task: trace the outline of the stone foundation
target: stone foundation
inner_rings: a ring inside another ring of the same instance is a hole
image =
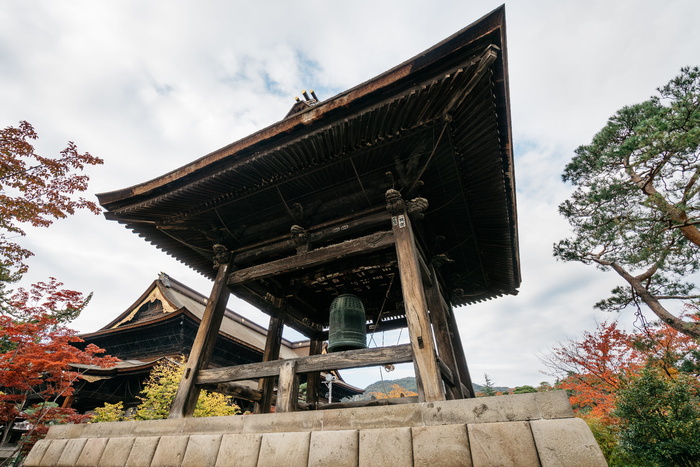
[[[25,466],[106,466],[210,466],[291,467],[428,466],[433,467],[456,466],[606,466],[605,459],[585,422],[574,417],[565,393],[561,391],[462,400],[387,406],[257,415],[53,426],[45,439],[38,442],[26,459]]]

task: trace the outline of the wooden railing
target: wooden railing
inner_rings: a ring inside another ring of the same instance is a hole
[[[324,371],[366,367],[409,362],[413,362],[413,352],[410,344],[396,346],[354,350],[289,359],[279,360],[212,369],[200,370],[195,381],[197,386],[247,398],[258,401],[261,397],[260,392],[235,384],[236,381],[253,380],[269,377],[279,376],[276,411],[280,412],[293,411],[296,406],[296,399],[297,387],[295,381],[297,373],[308,373]]]

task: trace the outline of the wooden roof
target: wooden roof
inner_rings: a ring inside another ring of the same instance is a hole
[[[520,276],[508,82],[504,7],[500,7],[432,48],[370,80],[336,96],[288,116],[281,121],[151,181],[98,196],[108,219],[116,220],[167,253],[213,279],[212,245],[221,242],[233,252],[237,269],[295,255],[295,243],[289,232],[294,224],[306,229],[313,249],[391,228],[384,195],[388,188],[397,188],[405,199],[423,196],[430,204],[423,221],[415,223],[417,239],[426,259],[441,258],[438,278],[451,304],[457,306],[518,292]],[[273,297],[286,296],[293,326],[308,336],[327,325],[328,307],[333,297],[345,290],[362,296],[371,321],[381,318],[383,328],[403,326],[401,298],[393,249],[387,248],[322,266],[253,281],[232,288],[233,292],[257,306]]]
[[[152,337],[154,341],[158,338],[158,330],[165,321],[178,321],[184,317],[188,317],[198,325],[201,321],[207,301],[206,297],[164,273],[161,273],[158,279],[152,282],[143,294],[120,315],[97,331],[79,335],[87,342],[94,342],[100,345],[100,339],[110,335],[122,335],[143,328],[156,333]],[[224,315],[219,333],[220,338],[228,340],[261,355],[265,347],[267,329],[227,308]],[[281,343],[280,358],[294,358],[309,355],[309,340],[292,342],[283,338]],[[134,339],[127,336],[120,339]]]

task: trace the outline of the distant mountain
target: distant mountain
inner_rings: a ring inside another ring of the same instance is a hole
[[[384,393],[388,393],[392,390],[392,385],[396,384],[409,391],[417,392],[416,377],[406,377],[401,379],[389,380],[380,380],[368,385],[365,389],[363,394],[354,397],[354,400],[368,400],[372,398],[371,393],[375,392]],[[473,384],[475,393],[482,392],[484,388],[484,386],[477,384]],[[508,391],[512,389],[507,387],[494,387],[494,390],[500,392]]]

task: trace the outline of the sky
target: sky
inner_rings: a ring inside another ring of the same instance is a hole
[[[422,2],[414,0],[333,2],[329,1],[96,1],[4,0],[0,8],[0,127],[15,126],[24,119],[38,132],[37,153],[54,156],[72,140],[80,150],[104,158],[104,165],[88,169],[91,180],[88,197],[150,180],[282,119],[302,91],[313,89],[322,101],[367,80],[416,55],[501,5],[501,1],[469,0]],[[592,307],[620,282],[614,273],[575,263],[557,262],[552,255],[552,245],[567,235],[568,225],[556,208],[573,190],[561,181],[561,173],[578,145],[587,144],[618,108],[647,99],[686,66],[700,65],[700,3],[695,0],[531,0],[506,3],[507,36],[522,278],[520,294],[456,309],[457,319],[473,381],[483,384],[485,373],[496,386],[534,385],[552,380],[539,358],[560,342],[579,337],[602,321],[617,319],[629,330],[635,325],[632,311],[609,315]],[[83,211],[46,229],[29,229],[20,243],[34,252],[23,285],[55,276],[69,288],[94,294],[92,301],[72,326],[82,332],[96,331],[130,306],[162,271],[208,296],[212,283],[114,222]],[[379,370],[344,372],[349,383],[362,387],[380,378]],[[266,326],[268,317],[233,298],[228,307]],[[374,337],[389,345],[406,339],[405,333]],[[412,368],[404,366],[382,377],[390,379],[408,376]]]

